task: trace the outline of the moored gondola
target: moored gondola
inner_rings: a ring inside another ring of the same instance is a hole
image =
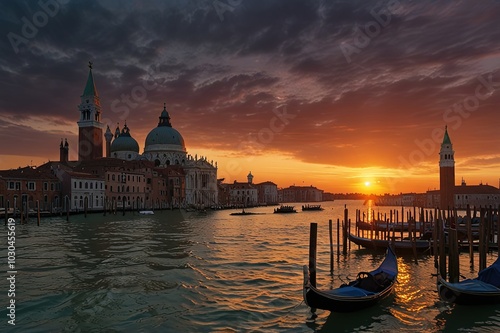
[[[310,284],[307,268],[305,268],[304,275],[304,288],[303,290],[305,303],[312,309],[320,309],[338,312],[347,312],[359,310],[373,305],[382,299],[388,296],[392,291],[396,281],[398,272],[397,259],[393,249],[389,246],[385,259],[377,269],[367,272],[359,272],[356,279],[348,284],[344,284],[335,289],[329,290],[320,290]]]
[[[456,283],[451,283],[446,281],[439,275],[437,285],[439,295],[442,300],[453,303],[470,305],[477,304],[485,304],[500,303],[500,256],[492,265],[480,271],[477,278],[464,280]]]
[[[388,247],[389,243],[397,251],[411,251],[414,247],[417,252],[423,252],[429,249],[431,244],[428,240],[423,240],[419,239],[413,240],[399,240],[377,239],[373,239],[369,238],[361,237],[348,233],[349,240],[356,244],[369,249],[377,249],[382,250]]]

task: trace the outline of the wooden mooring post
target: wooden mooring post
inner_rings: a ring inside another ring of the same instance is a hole
[[[309,276],[310,284],[314,287],[316,287],[316,266],[317,244],[317,223],[313,222],[311,223],[310,224],[310,231],[309,254]]]
[[[339,261],[340,253],[340,220],[341,219],[337,218],[337,257]]]
[[[449,268],[448,269],[449,282],[454,283],[459,282],[459,260],[458,241],[457,230],[451,227],[448,231],[448,240],[449,238],[448,253],[449,257],[448,264]]]
[[[497,228],[496,232],[497,240],[497,252],[498,250],[500,254],[500,203],[497,210],[497,222],[496,224]]]
[[[41,215],[40,212],[40,204],[38,199],[37,201],[37,226],[41,225],[40,224]]]
[[[334,268],[334,259],[333,240],[333,226],[331,218],[329,221],[329,231],[330,249],[330,272],[333,276]]]
[[[469,251],[469,256],[470,268],[474,270],[474,250],[473,243],[472,226],[471,213],[470,206],[471,205],[467,204],[466,211],[466,217],[467,235]]]
[[[486,268],[486,252],[487,244],[488,240],[487,240],[485,212],[485,208],[481,208],[480,211],[480,220],[479,241],[479,269],[480,271]]]
[[[65,197],[66,205],[66,219],[69,223],[69,219],[70,205],[70,200],[68,196]]]
[[[347,240],[349,224],[348,217],[348,210],[345,204],[344,214],[343,229],[343,254],[346,255],[347,255]]]
[[[445,221],[443,217],[442,219],[441,210],[439,213],[439,217],[437,221],[438,243],[439,241],[439,272],[441,276],[445,279],[447,278],[446,273],[447,273],[446,264],[446,257],[445,246],[446,246],[445,242],[444,227]],[[443,214],[444,216],[444,211]]]

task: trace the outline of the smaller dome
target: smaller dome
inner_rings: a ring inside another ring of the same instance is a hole
[[[139,146],[136,140],[131,137],[130,132],[126,124],[125,124],[121,132],[117,138],[112,142],[110,149],[111,152],[128,151],[139,153]]]

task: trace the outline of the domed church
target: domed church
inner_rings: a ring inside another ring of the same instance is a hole
[[[166,104],[164,104],[164,108],[160,115],[157,127],[151,130],[147,136],[145,142],[145,147],[143,156],[149,160],[154,161],[156,166],[181,165],[185,165],[186,159],[186,149],[183,137],[181,135],[177,130],[172,127],[169,114],[166,109]]]
[[[110,155],[106,157],[112,157],[127,160],[133,160],[138,159],[139,155],[139,146],[136,140],[131,137],[129,129],[126,124],[124,126],[120,133],[119,125],[117,126],[112,144],[106,146]],[[109,125],[104,135],[107,143],[111,143],[112,136]]]
[[[102,133],[103,124],[98,121],[101,113],[100,105],[90,106],[95,101],[99,102],[90,64],[89,75],[82,100],[86,101],[79,106],[82,120],[92,107],[100,112],[93,122],[85,123],[85,130],[93,135],[79,136],[79,147],[88,146],[92,147],[94,151],[101,151],[100,156],[93,156],[89,159],[96,159],[102,156],[102,135],[106,143],[106,157],[131,161],[145,159],[153,162],[157,168],[179,168],[185,175],[185,205],[191,205],[203,207],[217,204],[217,164],[202,157],[188,155],[182,135],[172,126],[165,102],[160,114],[157,126],[150,131],[146,138],[143,155],[139,154],[139,146],[136,140],[132,137],[130,129],[126,123],[120,131],[119,124],[113,134],[108,125],[103,136]],[[81,132],[83,126],[81,119],[79,124]],[[101,141],[101,148],[97,145]]]

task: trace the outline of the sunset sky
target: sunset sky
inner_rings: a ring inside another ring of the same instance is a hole
[[[0,170],[58,160],[60,138],[69,138],[71,160],[77,159],[78,107],[88,74],[88,62],[93,61],[93,71],[103,110],[103,121],[113,129],[126,121],[142,152],[146,135],[154,128],[165,103],[173,126],[184,136],[188,152],[218,162],[218,178],[225,178],[226,182],[243,181],[250,170],[254,176],[254,182],[273,181],[280,187],[295,185],[312,185],[330,192],[398,193],[403,192],[422,192],[439,187],[438,153],[446,124],[455,151],[457,184],[463,179],[470,185],[481,183],[500,186],[500,1],[446,0],[416,1],[351,1],[155,0],[119,1],[43,0],[39,1],[1,1],[0,6]]]

